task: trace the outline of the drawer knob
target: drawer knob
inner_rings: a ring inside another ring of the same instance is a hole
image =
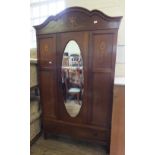
[[[49,61],[49,64],[52,64],[52,61]]]

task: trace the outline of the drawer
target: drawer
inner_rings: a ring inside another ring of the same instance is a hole
[[[107,132],[103,130],[94,129],[89,127],[90,128],[80,125],[80,126],[64,124],[62,123],[54,123],[56,122],[52,123],[47,122],[45,123],[44,121],[44,126],[45,132],[51,132],[53,134],[67,135],[73,137],[78,138],[76,139],[81,139],[91,141],[93,141],[98,142],[96,141],[102,142],[107,140]]]

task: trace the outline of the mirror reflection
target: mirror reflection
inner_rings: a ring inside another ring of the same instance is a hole
[[[69,41],[65,48],[63,55],[61,72],[62,80],[62,85],[64,101],[65,106],[68,113],[71,117],[76,117],[80,111],[81,105],[82,105],[82,101],[84,89],[84,85],[83,66],[83,62],[79,46],[78,45],[74,40],[70,40],[72,41]]]

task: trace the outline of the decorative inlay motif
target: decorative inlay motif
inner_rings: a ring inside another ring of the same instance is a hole
[[[76,17],[75,16],[71,16],[70,18],[69,16],[69,20],[70,22],[72,27],[79,25],[77,23]]]
[[[103,65],[104,61],[102,61],[106,59],[105,58],[107,55],[106,42],[102,40],[99,40],[96,45],[97,47],[98,53],[95,59],[96,59],[95,67],[96,65],[96,67],[101,66]]]
[[[48,46],[46,43],[44,46],[44,52],[48,52],[49,47]]]
[[[107,54],[106,49],[106,43],[103,41],[102,40],[99,44],[98,51],[99,49],[100,55],[101,57],[102,55],[105,56]]]
[[[99,47],[101,51],[104,51],[106,46],[105,42],[103,41],[101,41]]]

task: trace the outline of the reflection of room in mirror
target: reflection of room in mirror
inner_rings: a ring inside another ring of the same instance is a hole
[[[64,100],[65,106],[67,111],[71,117],[76,117],[80,110],[82,104],[83,88],[84,84],[83,67],[83,63],[79,46],[78,45],[75,41],[72,40],[67,43],[63,56],[62,65],[62,70],[61,68],[62,74],[62,84]]]
[[[66,103],[65,102],[65,106],[67,111],[71,117],[76,117],[80,111],[81,105],[75,104],[75,102],[74,101],[70,101]]]

